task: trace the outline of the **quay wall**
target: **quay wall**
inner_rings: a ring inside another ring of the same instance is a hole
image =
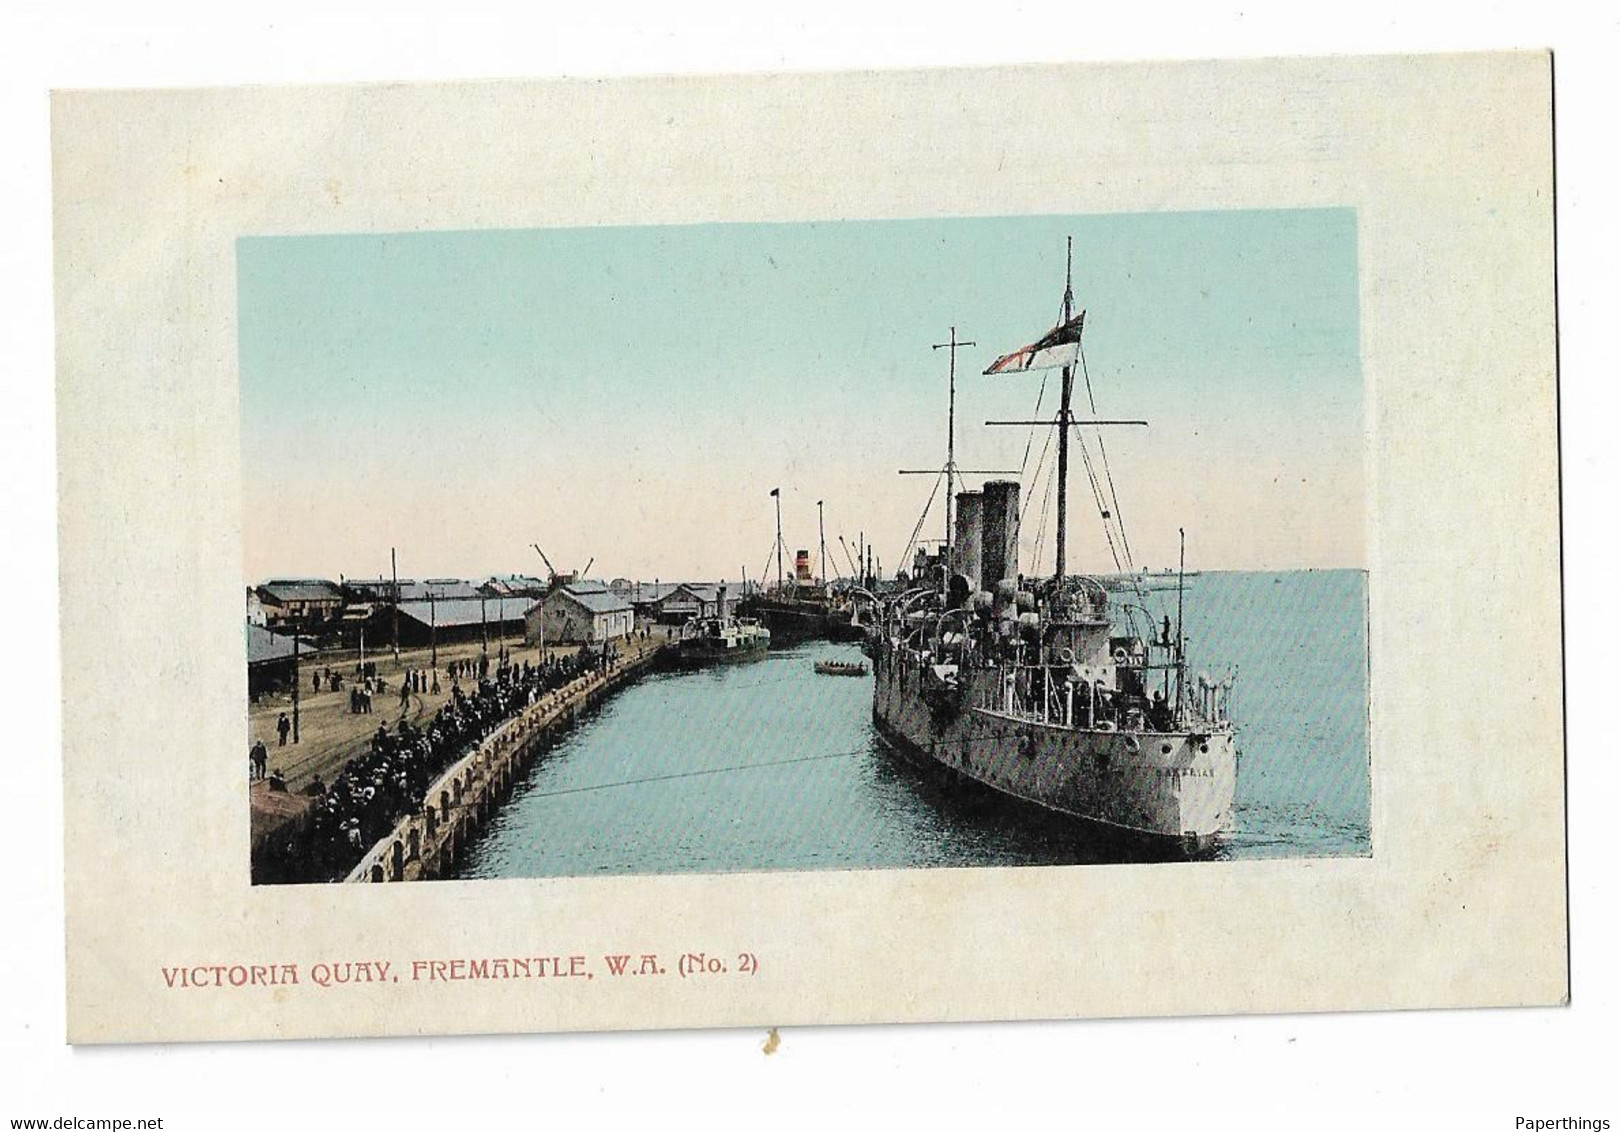
[[[366,854],[345,879],[345,884],[440,879],[451,875],[458,860],[528,768],[580,714],[590,710],[657,664],[666,645],[658,644],[621,658],[607,671],[589,673],[548,694],[500,726],[442,774],[429,788],[421,812],[406,816]]]

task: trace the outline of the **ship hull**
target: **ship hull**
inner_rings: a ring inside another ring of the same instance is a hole
[[[758,619],[770,630],[773,642],[779,647],[799,644],[810,640],[825,639],[837,642],[857,642],[864,639],[867,631],[854,623],[846,612],[830,610],[824,604],[806,601],[800,602],[755,598],[744,602],[739,612]]]
[[[762,661],[770,651],[770,638],[760,638],[760,640],[733,648],[675,648],[669,657],[669,664],[678,669],[708,669],[724,664],[747,664],[751,661]]]
[[[827,615],[825,622],[825,632],[829,640],[840,643],[858,643],[865,640],[867,632],[863,626],[856,624],[847,612],[832,612]]]
[[[953,708],[923,694],[923,673],[884,662],[874,677],[873,723],[887,742],[909,759],[971,783],[1014,804],[1034,808],[1072,824],[1079,835],[1125,845],[1159,858],[1198,857],[1214,853],[1232,831],[1237,759],[1231,731],[1125,732],[1061,728],[977,708]]]
[[[710,667],[753,662],[765,659],[768,653],[768,639],[762,639],[758,643],[739,646],[732,649],[689,649],[677,648],[671,653],[670,662],[672,667],[684,670],[693,670]]]

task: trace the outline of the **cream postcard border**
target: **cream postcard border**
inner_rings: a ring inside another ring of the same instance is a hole
[[[693,78],[59,93],[53,97],[69,1040],[91,1042],[1548,1004],[1567,998],[1560,587],[1549,56],[1500,54]],[[260,234],[1292,207],[1350,206],[1357,212],[1368,449],[1374,855],[1369,859],[265,887],[248,885],[234,240]],[[758,955],[752,978],[530,981],[169,989],[164,966],[389,960],[397,973],[415,959],[650,952],[672,960],[688,950]]]

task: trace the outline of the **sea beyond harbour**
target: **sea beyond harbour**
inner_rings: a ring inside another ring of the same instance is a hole
[[[871,679],[818,675],[816,660],[863,660],[857,646],[820,641],[774,650],[760,662],[651,676],[611,699],[540,756],[469,851],[455,875],[473,878],[1095,863],[1111,860],[1070,823],[1053,821],[980,789],[963,790],[899,758],[879,739],[871,720]],[[1357,569],[1281,572],[1208,572],[1187,580],[1185,618],[1190,675],[1237,673],[1232,702],[1240,753],[1235,832],[1218,854],[1227,859],[1364,856],[1371,854],[1366,573]],[[1174,614],[1174,589],[1150,594],[1150,609]]]

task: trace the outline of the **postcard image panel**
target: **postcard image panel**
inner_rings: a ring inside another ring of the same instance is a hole
[[[55,101],[71,1031],[81,1041],[1347,1008],[1557,1001],[1565,992],[1547,59],[1500,55],[580,83],[62,94]],[[111,696],[113,663],[160,673],[149,696]],[[1492,658],[1534,674],[1523,696],[1488,695]]]

